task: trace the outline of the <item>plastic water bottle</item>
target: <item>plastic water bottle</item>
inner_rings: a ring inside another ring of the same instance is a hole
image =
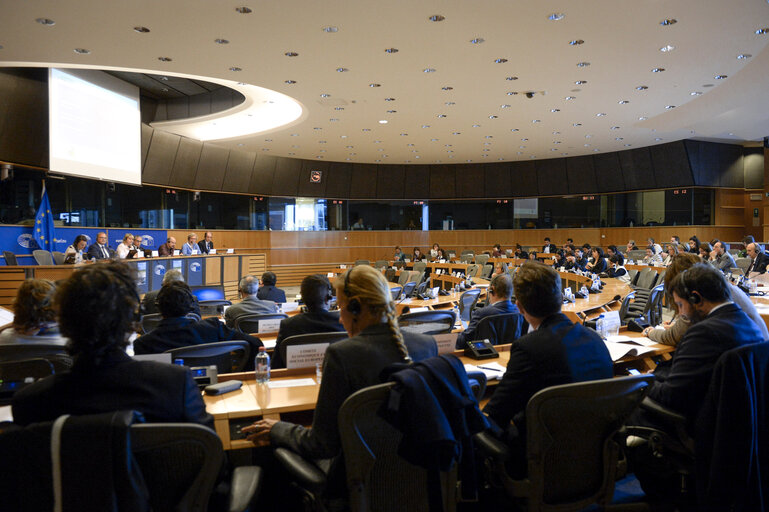
[[[461,319],[459,307],[456,304],[453,309],[455,317],[455,326],[461,326]]]
[[[270,358],[266,351],[265,347],[261,346],[255,360],[255,374],[257,383],[265,383],[270,381]]]
[[[753,295],[757,294],[757,283],[754,279],[750,279],[748,283],[749,292],[752,296]]]
[[[606,339],[606,331],[604,323],[604,316],[602,313],[598,318],[596,324],[596,328],[597,332],[602,339]]]

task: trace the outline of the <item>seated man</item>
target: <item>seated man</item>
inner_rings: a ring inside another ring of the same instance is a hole
[[[257,298],[258,286],[258,281],[254,276],[248,275],[240,280],[238,289],[242,299],[242,301],[227,308],[225,314],[226,326],[234,328],[236,318],[246,315],[269,314],[278,312],[275,302],[267,300],[261,300]]]
[[[733,257],[729,252],[729,245],[721,241],[717,241],[713,247],[713,253],[711,253],[711,264],[717,269],[723,272],[729,271],[730,268],[737,267]]]
[[[71,370],[45,378],[26,387],[15,394],[12,405],[13,422],[23,425],[35,422],[54,420],[62,414],[90,414],[130,409],[140,411],[149,422],[194,422],[213,428],[213,419],[206,411],[200,392],[189,370],[185,367],[154,362],[133,360],[125,352],[129,335],[134,332],[139,300],[135,285],[135,278],[129,265],[116,262],[86,266],[72,274],[58,289],[54,297],[61,332],[71,340],[66,350],[75,358]]]
[[[160,312],[157,305],[157,298],[160,290],[153,290],[146,293],[142,299],[141,308],[142,314],[155,314]],[[177,269],[170,269],[164,274],[161,286],[174,281],[185,282],[181,271]],[[195,303],[191,311],[201,317],[201,314],[199,304],[197,298],[195,298]]]
[[[583,248],[579,247],[574,247],[574,254],[572,257],[571,255],[566,258],[566,262],[565,266],[566,270],[577,270],[584,271],[588,262],[587,258],[584,255]]]
[[[560,312],[562,303],[560,275],[551,268],[536,262],[526,262],[515,275],[514,283],[516,296],[516,304],[534,331],[523,336],[512,344],[509,362],[505,374],[483,411],[506,432],[506,437],[511,446],[511,477],[520,478],[526,474],[526,426],[525,409],[530,398],[539,390],[555,385],[613,377],[613,364],[607,348],[596,332],[579,324],[575,324]]]
[[[489,305],[472,312],[469,324],[465,330],[457,336],[456,349],[464,349],[467,341],[476,340],[476,330],[479,323],[483,318],[494,315],[510,313],[519,313],[518,308],[511,301],[513,289],[513,285],[511,277],[507,274],[501,274],[494,277],[490,282],[488,290]],[[510,341],[490,340],[491,344],[505,343]]]
[[[285,293],[282,289],[276,288],[277,276],[272,272],[268,271],[263,274],[261,280],[261,286],[258,291],[257,296],[258,299],[272,301],[276,303],[286,303],[286,298]]]
[[[759,244],[752,242],[747,245],[747,256],[752,260],[745,275],[750,275],[750,272],[765,273],[767,270],[767,266],[769,263],[769,259],[764,252],[763,248]]]
[[[160,353],[170,349],[215,342],[239,340],[247,341],[252,348],[246,369],[253,369],[253,362],[259,347],[263,346],[262,342],[257,338],[232,329],[226,326],[217,318],[210,318],[200,321],[184,316],[193,311],[196,301],[187,284],[180,281],[172,281],[162,286],[157,301],[163,319],[157,327],[150,332],[138,338],[134,344],[135,354],[147,354]]]
[[[205,232],[204,236],[204,240],[198,241],[198,246],[201,254],[209,254],[214,247],[212,240],[212,232]]]
[[[110,259],[115,257],[115,251],[109,247],[106,232],[99,232],[97,235],[96,243],[89,246],[87,253],[89,259],[95,260]]]
[[[176,241],[174,237],[168,237],[166,243],[162,245],[158,248],[158,256],[170,256],[174,255]]]
[[[305,312],[281,321],[275,348],[273,353],[272,368],[283,368],[287,365],[280,355],[280,347],[285,339],[291,336],[302,334],[344,331],[338,312],[334,313],[328,311],[329,302],[332,298],[332,290],[329,280],[321,274],[306,276],[301,283],[300,292],[307,309]]]

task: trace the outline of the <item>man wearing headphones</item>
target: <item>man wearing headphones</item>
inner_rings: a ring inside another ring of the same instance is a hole
[[[280,348],[284,340],[289,337],[302,334],[332,332],[345,330],[341,323],[338,312],[329,312],[329,303],[332,299],[332,289],[329,281],[323,274],[308,275],[301,281],[300,292],[307,309],[304,313],[282,320],[280,326],[275,348],[273,352],[272,368],[284,368],[286,364],[280,354]]]
[[[259,289],[258,279],[251,275],[247,275],[240,280],[238,288],[242,301],[227,308],[225,312],[225,320],[228,327],[234,328],[236,319],[242,316],[249,315],[271,314],[277,312],[277,307],[274,301],[268,300],[262,300],[257,297]]]
[[[480,321],[484,318],[489,316],[510,313],[519,313],[518,308],[513,304],[511,300],[513,289],[512,278],[507,274],[500,274],[492,278],[487,292],[489,296],[489,305],[472,312],[470,321],[466,329],[458,335],[456,343],[456,349],[464,349],[467,341],[476,340],[476,330]],[[491,344],[506,343],[514,340],[490,340]]]

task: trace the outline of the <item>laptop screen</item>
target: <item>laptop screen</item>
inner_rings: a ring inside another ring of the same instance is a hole
[[[224,300],[225,298],[224,291],[222,286],[198,286],[196,287],[191,287],[191,291],[199,301],[216,300]]]

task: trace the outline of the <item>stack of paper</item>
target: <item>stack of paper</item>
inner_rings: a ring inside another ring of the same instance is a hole
[[[486,375],[487,380],[500,380],[506,371],[505,367],[496,362],[486,362],[478,365],[464,364],[466,372],[479,371]]]
[[[655,351],[656,342],[644,337],[632,338],[628,336],[620,335],[616,336],[610,336],[605,342],[613,362],[628,356],[636,356]]]

